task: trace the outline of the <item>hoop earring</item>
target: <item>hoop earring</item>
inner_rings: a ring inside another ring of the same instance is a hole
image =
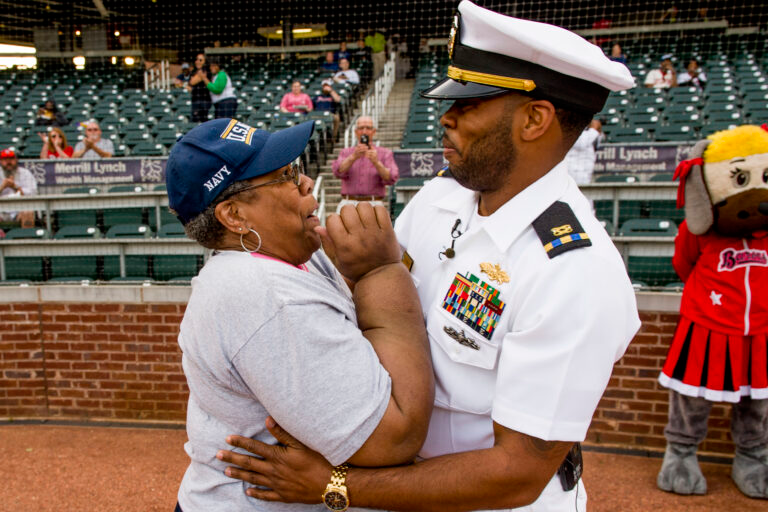
[[[258,240],[258,244],[255,250],[248,250],[244,244],[243,235],[244,237],[245,233],[240,233],[240,244],[244,252],[254,253],[259,251],[262,245],[262,240],[258,232],[252,229],[253,228],[248,228],[248,230],[256,235]]]

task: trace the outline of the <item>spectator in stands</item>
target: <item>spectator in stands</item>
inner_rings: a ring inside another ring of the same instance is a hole
[[[356,85],[360,83],[360,78],[358,73],[354,69],[350,69],[349,59],[341,59],[339,62],[339,71],[333,76],[333,80],[338,83],[346,83],[348,82]]]
[[[334,175],[342,180],[341,191],[342,199],[337,208],[337,214],[345,204],[356,204],[361,201],[367,201],[374,205],[384,205],[385,186],[394,184],[399,176],[399,170],[394,160],[393,151],[373,144],[373,138],[377,132],[372,118],[365,116],[358,118],[355,132],[358,142],[356,146],[342,149],[337,159],[333,162],[332,167]]]
[[[222,68],[218,59],[210,59],[208,63],[213,80],[211,80],[205,74],[201,75],[201,79],[210,93],[210,95],[214,108],[214,118],[230,118],[235,117],[238,104],[231,78],[228,75]]]
[[[58,127],[54,127],[47,133],[38,133],[43,142],[43,147],[41,148],[40,159],[54,159],[58,158],[62,159],[71,158],[73,154],[73,148],[67,144],[66,134]]]
[[[646,76],[644,83],[645,87],[650,88],[665,88],[676,87],[678,84],[676,72],[671,60],[672,56],[671,54],[666,54],[661,57],[660,67],[649,71]]]
[[[194,71],[190,77],[189,83],[191,94],[191,116],[190,120],[197,123],[206,121],[208,118],[208,113],[212,104],[210,91],[209,91],[203,78],[210,80],[211,76],[206,63],[206,59],[204,54],[201,53],[197,55],[194,63],[195,67]]]
[[[386,54],[386,38],[380,29],[365,37],[365,44],[370,48],[373,64],[373,79],[377,78],[382,72],[387,59]]]
[[[323,72],[334,73],[338,71],[339,67],[338,63],[334,59],[334,52],[328,51],[325,55],[325,60],[321,63],[320,67],[320,71]]]
[[[357,48],[352,52],[351,56],[356,62],[365,61],[371,61],[371,50],[365,43],[364,39],[360,38],[357,42]]]
[[[187,88],[188,86],[191,75],[191,70],[189,64],[185,62],[181,64],[181,73],[174,78],[174,83],[175,87],[180,88]]]
[[[686,71],[680,74],[678,78],[678,86],[684,86],[691,85],[703,89],[706,84],[707,78],[703,70],[700,68],[696,59],[691,59],[686,67]]]
[[[384,210],[346,208],[344,223],[355,228],[347,231],[338,217],[328,219],[327,246],[345,247],[336,256],[339,266],[355,284],[354,298],[331,261],[320,248],[318,204],[312,195],[313,181],[302,173],[300,158],[312,135],[312,121],[270,134],[239,123],[232,127],[224,119],[210,121],[193,129],[173,146],[166,169],[169,206],[176,212],[190,238],[214,252],[196,278],[177,338],[183,353],[184,373],[192,392],[187,415],[189,464],[178,493],[178,510],[189,512],[215,510],[320,510],[317,505],[277,507],[250,499],[243,491],[243,484],[225,474],[225,464],[215,457],[227,434],[238,433],[266,440],[269,434],[265,425],[268,415],[278,418],[282,426],[333,461],[366,465],[397,464],[412,460],[425,438],[432,401],[432,376],[426,332],[413,282],[400,261],[398,242]],[[329,381],[330,375],[343,375],[338,383]],[[246,132],[253,142],[243,143]]]
[[[626,65],[628,60],[626,55],[623,52],[621,46],[617,43],[612,44],[611,53],[609,59],[612,61],[619,62]]]
[[[280,103],[280,108],[281,112],[290,113],[300,112],[306,114],[314,109],[312,101],[308,95],[302,91],[302,84],[297,80],[292,82],[291,91],[284,95]]]
[[[77,143],[72,154],[72,158],[94,159],[109,158],[113,156],[114,152],[114,146],[111,140],[102,138],[102,132],[98,123],[96,120],[90,120],[86,125],[86,137]]]
[[[332,113],[333,119],[333,140],[335,141],[337,137],[340,120],[338,109],[341,98],[339,94],[332,88],[333,80],[327,79],[322,82],[321,93],[315,97],[313,102],[315,110],[320,111],[327,111]]]
[[[37,126],[66,126],[70,121],[59,111],[55,102],[49,99],[45,101],[44,105],[38,109],[35,124]]]
[[[350,53],[347,49],[347,42],[343,41],[339,43],[339,49],[334,52],[334,61],[338,63],[342,59],[350,59]]]
[[[0,164],[3,170],[3,179],[0,185],[0,197],[19,196],[32,196],[37,194],[37,183],[34,177],[30,171],[23,167],[19,167],[16,155],[13,149],[5,149],[0,152]],[[0,212],[0,220],[7,222],[19,222],[22,228],[29,228],[34,227],[35,217],[34,211],[23,211],[19,212]]]
[[[602,125],[599,120],[593,119],[589,125],[584,129],[579,137],[565,156],[564,161],[568,167],[568,172],[578,185],[582,185],[591,183],[594,170],[596,155],[596,151],[602,132]]]

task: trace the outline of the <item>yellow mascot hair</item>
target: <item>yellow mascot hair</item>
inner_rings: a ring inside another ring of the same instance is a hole
[[[704,163],[712,163],[755,154],[768,153],[768,131],[758,126],[752,125],[744,125],[732,129],[716,132],[707,138],[712,141],[705,150],[703,156]]]

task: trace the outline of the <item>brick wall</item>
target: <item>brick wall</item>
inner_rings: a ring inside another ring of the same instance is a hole
[[[28,418],[50,417],[83,421],[94,420],[134,420],[181,421],[185,419],[187,388],[181,365],[181,354],[177,343],[178,327],[184,312],[184,304],[52,303],[21,303],[17,304],[0,304],[0,408],[0,418]]]
[[[624,356],[615,366],[611,380],[595,414],[587,438],[588,443],[617,446],[634,449],[663,450],[666,443],[663,433],[667,420],[668,402],[668,390],[658,385],[657,378],[664,362],[679,316],[671,313],[641,312],[642,327],[630,345]],[[730,405],[715,404],[710,414],[708,434],[699,451],[719,454],[733,454],[733,445],[730,438]]]
[[[50,418],[80,421],[127,420],[183,422],[185,417],[187,390],[181,366],[181,354],[177,344],[178,326],[184,313],[184,303],[70,303],[41,301],[0,305],[0,419]],[[616,364],[611,381],[596,413],[587,439],[587,443],[640,450],[664,450],[663,430],[667,417],[667,391],[658,385],[656,379],[663,363],[677,320],[677,314],[660,312],[642,312],[643,325],[624,357]],[[712,412],[708,437],[701,447],[703,452],[732,454],[729,430],[729,406],[716,405]]]

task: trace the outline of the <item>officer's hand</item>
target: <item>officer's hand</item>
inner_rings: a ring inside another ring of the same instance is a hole
[[[245,492],[250,497],[268,501],[319,503],[332,470],[330,464],[319,454],[306,447],[287,433],[270,417],[266,423],[270,432],[278,441],[278,445],[268,445],[249,438],[233,435],[227,437],[227,443],[252,453],[257,456],[247,455],[228,450],[222,450],[217,453],[217,458],[235,466],[228,466],[224,473],[230,477],[262,487],[250,487]]]
[[[400,262],[400,249],[387,210],[382,206],[374,206],[366,202],[360,202],[357,206],[345,205],[339,215],[330,215],[326,221],[326,232],[323,240],[324,248],[330,243],[333,247],[332,251],[335,255],[335,262],[342,275],[353,281],[357,281],[369,272],[382,266]]]

